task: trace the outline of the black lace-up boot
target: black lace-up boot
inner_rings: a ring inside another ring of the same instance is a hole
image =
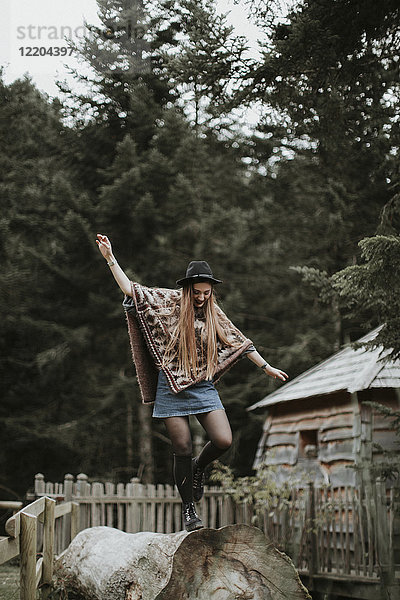
[[[204,471],[198,466],[197,459],[193,458],[192,462],[193,476],[193,498],[195,502],[199,502],[203,496],[204,492],[204,482],[205,478]]]
[[[193,501],[192,488],[193,490],[192,473],[192,455],[184,455],[182,456],[174,454],[174,479],[182,500],[182,511],[184,527],[185,527],[187,531],[193,531],[203,527],[202,523],[198,515],[197,515]]]
[[[197,514],[193,501],[188,503],[183,503],[182,508],[183,523],[187,531],[194,531],[203,527],[202,521]]]

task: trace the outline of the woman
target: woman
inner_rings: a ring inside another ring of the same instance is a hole
[[[131,345],[143,402],[154,402],[153,417],[163,419],[174,452],[174,478],[182,500],[182,511],[185,528],[190,531],[203,527],[195,509],[194,501],[199,501],[203,496],[204,474],[205,467],[219,457],[230,447],[232,440],[231,428],[214,383],[244,354],[268,375],[285,381],[288,377],[286,373],[269,365],[256,350],[253,345],[229,320],[215,302],[214,286],[222,282],[214,277],[208,264],[204,261],[193,261],[189,264],[185,277],[176,282],[179,289],[150,288],[131,282],[118,264],[112,252],[111,243],[105,235],[98,234],[96,242],[125,298],[123,305],[126,311]],[[194,414],[206,432],[209,439],[197,458],[192,459],[192,443],[188,416]]]

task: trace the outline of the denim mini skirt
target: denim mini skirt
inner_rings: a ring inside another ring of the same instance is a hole
[[[175,416],[185,416],[213,411],[213,410],[224,409],[218,393],[214,385],[211,381],[202,381],[193,385],[178,393],[173,393],[169,385],[166,377],[163,371],[159,371],[155,402],[152,416],[156,418],[163,418]]]

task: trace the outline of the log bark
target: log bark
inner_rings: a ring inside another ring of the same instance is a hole
[[[57,560],[55,571],[58,587],[63,586],[71,597],[81,600],[213,600],[300,600],[311,598],[303,585],[291,560],[273,546],[259,529],[245,525],[230,525],[219,529],[203,529],[190,533],[183,531],[171,534],[163,534],[146,532],[130,534],[109,527],[96,527],[84,530],[75,538],[67,549]]]

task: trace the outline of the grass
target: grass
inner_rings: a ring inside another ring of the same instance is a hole
[[[10,562],[0,565],[0,600],[19,600],[19,566],[11,561]]]

